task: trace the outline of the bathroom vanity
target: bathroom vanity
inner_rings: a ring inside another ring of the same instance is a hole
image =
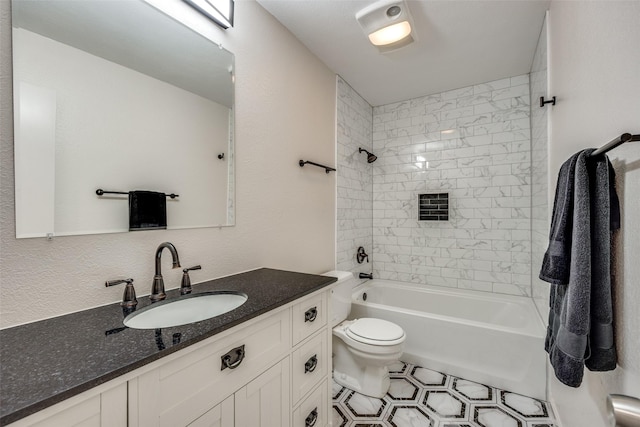
[[[264,268],[199,284],[194,287],[194,293],[226,289],[246,293],[248,301],[235,310],[205,321],[169,328],[150,330],[129,329],[122,326],[123,313],[118,303],[0,331],[2,351],[2,404],[0,424],[18,426],[70,425],[93,426],[302,426],[327,426],[330,418],[331,331],[328,325],[329,286],[335,278],[268,269]],[[148,305],[148,297],[141,297],[139,306]],[[168,291],[168,298],[178,298],[175,291]]]

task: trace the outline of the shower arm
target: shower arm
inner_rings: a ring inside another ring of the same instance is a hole
[[[373,163],[376,159],[377,161],[377,156],[367,150],[360,147],[359,150],[358,148],[359,153],[365,152],[367,155],[367,162],[369,163]]]

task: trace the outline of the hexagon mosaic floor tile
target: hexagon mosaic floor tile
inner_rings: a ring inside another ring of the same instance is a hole
[[[391,385],[387,395],[381,399],[367,397],[334,383],[333,388],[333,426],[338,427],[556,427],[549,403],[417,366],[400,362],[390,368]]]

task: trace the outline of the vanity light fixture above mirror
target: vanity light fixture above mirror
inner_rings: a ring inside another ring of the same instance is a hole
[[[226,29],[233,27],[234,9],[234,0],[182,0],[191,6],[223,28]]]

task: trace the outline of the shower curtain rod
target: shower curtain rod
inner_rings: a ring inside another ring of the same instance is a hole
[[[589,155],[592,157],[605,153],[622,144],[627,142],[634,141],[640,141],[640,134],[634,135],[627,133],[623,133],[620,137],[616,138],[603,146],[597,149]]]

